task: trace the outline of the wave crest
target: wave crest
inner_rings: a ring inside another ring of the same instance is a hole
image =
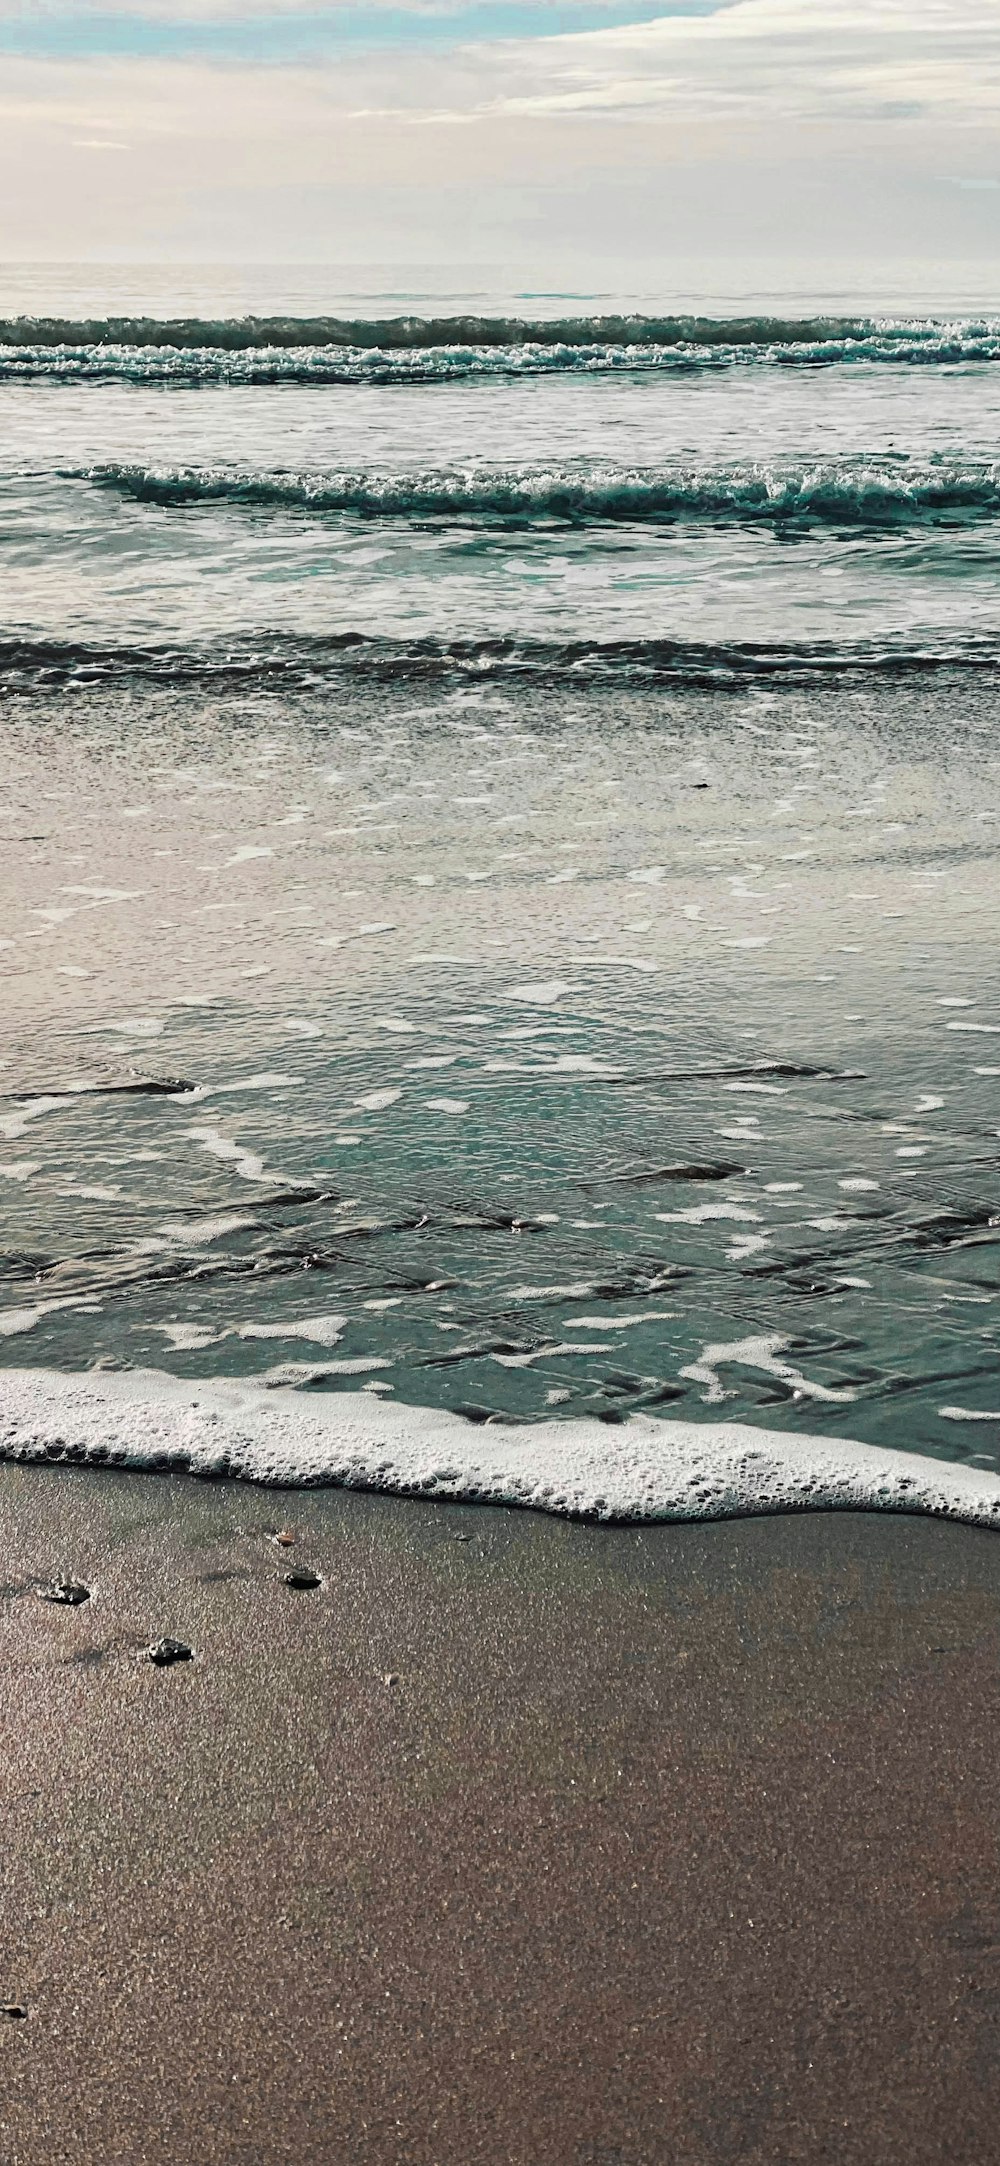
[[[362,320],[276,318],[233,320],[123,318],[91,321],[27,318],[0,320],[0,380],[35,379],[196,384],[204,382],[321,384],[443,382],[469,377],[579,372],[596,375],[642,371],[695,372],[746,366],[821,367],[842,364],[952,365],[1000,361],[1000,318],[922,319],[744,319],[597,317],[546,322],[482,318]]]
[[[575,523],[647,522],[798,523],[861,526],[962,524],[995,516],[1000,508],[1000,462],[914,461],[888,456],[880,459],[826,461],[781,465],[753,462],[719,468],[657,471],[613,467],[457,469],[383,474],[367,471],[325,474],[195,467],[158,468],[112,462],[87,469],[80,477],[136,500],[166,508],[210,502],[313,513],[418,519],[509,521],[557,520]]]
[[[864,315],[807,317],[610,314],[545,320],[467,315],[444,317],[358,318],[277,316],[232,319],[128,317],[85,319],[22,316],[0,320],[0,346],[37,348],[101,346],[216,348],[233,351],[266,348],[331,347],[396,350],[448,347],[585,346],[591,345],[648,346],[818,346],[877,341],[887,350],[895,345],[936,347],[1000,340],[1000,316],[941,318]]]

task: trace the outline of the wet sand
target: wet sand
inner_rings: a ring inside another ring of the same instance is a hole
[[[186,1478],[0,1468],[4,1898],[0,1998],[28,2011],[0,2023],[4,2166],[278,2166],[395,2166],[723,2166],[828,2161],[840,2166],[910,2166],[995,2156],[1000,2087],[1000,1800],[995,1779],[1000,1670],[1000,1539],[952,1524],[845,1514],[652,1529],[596,1529],[534,1515],[329,1492],[271,1492]],[[30,1589],[64,1572],[94,1588],[81,1608],[48,1606]],[[142,1649],[167,1633],[193,1645],[195,1661],[157,1670]],[[311,1565],[321,1587],[296,1593],[281,1575]]]

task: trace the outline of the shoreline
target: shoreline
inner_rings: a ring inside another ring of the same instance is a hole
[[[596,1419],[478,1424],[441,1409],[384,1402],[371,1392],[308,1392],[249,1378],[182,1379],[161,1370],[74,1371],[0,1369],[0,1459],[17,1463],[97,1465],[238,1479],[277,1488],[335,1487],[452,1502],[525,1507],[578,1520],[617,1524],[705,1521],[818,1510],[925,1514],[987,1527],[1000,1526],[1000,1475],[981,1468],[852,1441],[710,1420],[691,1422],[640,1414],[611,1425]]]
[[[604,2166],[774,2164],[941,2166],[955,2155],[988,2157],[999,2104],[995,1740],[1000,1698],[1000,1547],[980,1529],[869,1514],[812,1514],[674,1526],[593,1527],[538,1513],[317,1489],[283,1494],[236,1483],[0,1465],[4,1655],[0,1713],[7,1888],[0,1999],[28,2010],[2,2026],[4,2154],[12,2166],[128,2161],[128,2166],[390,2166]],[[39,1602],[33,1588],[65,1573],[93,1589],[77,1609]],[[164,1634],[186,1640],[195,1660],[157,1670],[144,1651]],[[316,1571],[314,1591],[284,1584],[289,1563]]]

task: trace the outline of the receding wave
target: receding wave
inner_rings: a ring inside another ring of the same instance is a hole
[[[238,320],[123,318],[89,321],[25,318],[0,321],[0,379],[164,383],[331,384],[453,381],[462,377],[580,372],[597,375],[637,371],[694,372],[744,366],[822,367],[850,362],[937,366],[1000,360],[1000,317],[942,319],[840,318],[801,319],[607,316],[540,322],[519,319],[466,317],[353,320],[326,318],[249,318]]]
[[[737,689],[756,680],[793,684],[846,675],[912,676],[951,670],[994,673],[1000,670],[1000,643],[991,635],[934,636],[922,642],[889,635],[883,641],[719,643],[667,639],[595,640],[393,638],[352,631],[331,635],[260,633],[204,644],[112,644],[15,636],[0,640],[0,694],[35,694],[40,690],[134,682],[181,690],[192,685],[220,691],[268,686],[307,690],[330,680],[350,678],[373,682],[462,683],[494,680],[539,685],[640,689],[661,684],[684,684]]]
[[[358,517],[503,521],[555,520],[576,523],[799,523],[844,526],[960,525],[994,517],[1000,509],[1000,462],[915,461],[889,454],[878,458],[781,464],[749,462],[712,469],[632,469],[615,466],[450,469],[380,474],[369,470],[321,473],[107,464],[87,469],[83,478],[142,502],[168,507],[214,502],[319,514],[354,514]]]

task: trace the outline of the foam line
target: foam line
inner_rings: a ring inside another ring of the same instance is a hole
[[[440,1499],[493,1502],[612,1522],[687,1521],[819,1509],[848,1509],[930,1514],[984,1526],[1000,1524],[1000,1475],[843,1440],[715,1422],[691,1423],[640,1416],[612,1428],[596,1420],[472,1426],[455,1414],[383,1403],[368,1393],[308,1394],[236,1380],[186,1382],[155,1371],[68,1374],[42,1369],[0,1371],[0,1456],[22,1462],[103,1464],[295,1486],[335,1485]]]

